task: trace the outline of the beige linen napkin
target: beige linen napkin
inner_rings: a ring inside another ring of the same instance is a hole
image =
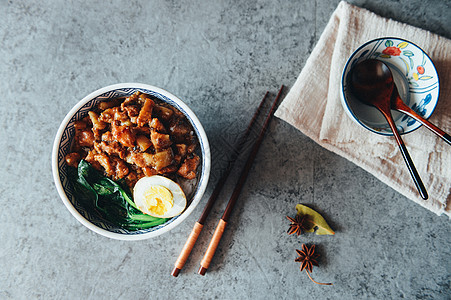
[[[429,200],[425,201],[420,198],[394,138],[371,133],[355,123],[347,116],[340,103],[340,86],[341,76],[346,60],[363,43],[376,38],[389,36],[402,38],[413,42],[427,52],[437,67],[440,83],[440,98],[435,111],[429,120],[446,132],[451,133],[451,41],[427,31],[381,17],[364,9],[356,7],[345,2],[341,2],[335,11],[295,83],[276,112],[276,116],[291,124],[325,148],[347,158],[402,194],[439,215],[443,213],[451,217],[451,147],[445,142],[424,127],[402,137],[406,145],[429,194]]]

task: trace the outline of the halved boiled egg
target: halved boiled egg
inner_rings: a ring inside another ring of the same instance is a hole
[[[144,177],[137,181],[133,191],[134,201],[137,207],[144,213],[155,217],[164,218],[170,218],[181,214],[185,208],[187,203],[186,197],[180,185],[168,178],[157,175],[148,177]]]

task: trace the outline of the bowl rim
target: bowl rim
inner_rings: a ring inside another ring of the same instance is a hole
[[[426,57],[430,60],[435,72],[437,75],[437,100],[428,117],[424,118],[426,120],[430,118],[435,110],[438,103],[439,98],[440,94],[440,80],[438,72],[433,61],[429,55],[420,47],[417,44],[403,38],[391,36],[387,36],[373,39],[366,42],[361,45],[355,50],[352,53],[347,60],[342,72],[340,84],[341,84],[340,89],[341,102],[346,106],[346,111],[352,118],[355,121],[366,129],[374,133],[385,136],[393,136],[393,133],[387,133],[378,131],[370,127],[361,121],[353,112],[350,107],[346,98],[344,90],[345,76],[345,72],[355,55],[363,48],[370,44],[380,40],[390,39],[394,39],[402,41],[407,42],[413,45],[423,52]],[[417,127],[405,132],[398,132],[402,135],[414,132],[423,125],[417,121],[419,125]]]
[[[53,178],[59,195],[64,204],[71,214],[83,225],[89,229],[103,236],[114,239],[121,240],[142,240],[158,236],[169,231],[177,226],[189,216],[199,203],[204,194],[209,181],[211,165],[211,156],[209,142],[205,130],[197,117],[194,113],[181,99],[169,92],[161,88],[152,85],[130,82],[132,83],[120,83],[107,86],[93,91],[73,106],[71,110],[65,116],[59,127],[53,144],[52,155],[52,168]],[[152,90],[163,95],[177,103],[189,116],[196,127],[198,131],[199,138],[203,143],[203,159],[205,162],[197,192],[189,205],[182,214],[178,216],[176,220],[165,226],[154,231],[141,234],[125,234],[108,231],[95,225],[88,220],[72,205],[65,192],[60,179],[58,164],[58,157],[59,145],[64,131],[70,120],[81,107],[96,97],[110,91],[125,88],[131,88]]]

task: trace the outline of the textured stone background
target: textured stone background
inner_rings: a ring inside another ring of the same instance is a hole
[[[273,120],[211,267],[205,278],[196,274],[201,257],[232,190],[238,171],[234,172],[211,215],[188,263],[178,278],[170,276],[173,264],[214,185],[228,155],[227,149],[243,130],[257,104],[268,89],[275,94],[281,84],[292,85],[324,28],[338,1],[153,1],[0,1],[0,186],[1,196],[0,223],[0,299],[144,299],[148,298],[291,299],[400,299],[450,299],[451,277],[451,240],[449,219],[435,215],[400,195],[348,161],[323,149],[292,127],[277,119]],[[127,242],[111,240],[89,231],[72,217],[58,197],[51,174],[51,147],[59,124],[71,107],[84,96],[101,87],[120,82],[139,82],[160,86],[179,96],[195,111],[206,129],[213,151],[213,167],[211,181],[201,205],[178,227],[165,235],[147,241]],[[451,38],[451,9],[449,1],[381,1],[351,1],[380,14]],[[294,205],[300,202],[309,204],[324,214],[337,233],[334,237],[288,236],[285,215],[294,215]],[[334,286],[319,286],[312,283],[293,260],[296,256],[295,249],[305,242],[316,243],[323,257],[312,275],[317,281],[333,282]]]

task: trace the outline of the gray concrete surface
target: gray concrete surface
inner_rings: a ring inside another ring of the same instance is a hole
[[[0,223],[0,299],[365,299],[450,299],[451,248],[450,221],[445,217],[439,217],[408,200],[350,162],[325,150],[284,122],[274,118],[211,267],[204,278],[196,274],[200,260],[234,185],[234,179],[230,180],[212,213],[187,265],[177,279],[170,275],[175,260],[211,192],[227,156],[227,148],[243,130],[257,104],[268,89],[275,93],[281,84],[292,85],[319,37],[338,1],[92,1],[0,1],[0,186],[1,196]],[[101,87],[120,82],[141,82],[162,87],[179,96],[192,107],[205,127],[213,149],[213,167],[211,180],[204,199],[191,216],[168,234],[147,241],[127,242],[111,240],[89,231],[73,218],[58,197],[51,174],[51,148],[59,123],[74,104],[89,93]],[[357,0],[352,2],[380,14],[451,38],[451,10],[449,1],[369,1]],[[323,213],[337,233],[333,236],[288,236],[286,215],[294,215],[294,205],[301,202],[309,204]],[[319,286],[311,282],[294,261],[301,243],[316,243],[322,255],[319,268],[314,269],[313,276],[317,281],[334,282],[334,286]]]

